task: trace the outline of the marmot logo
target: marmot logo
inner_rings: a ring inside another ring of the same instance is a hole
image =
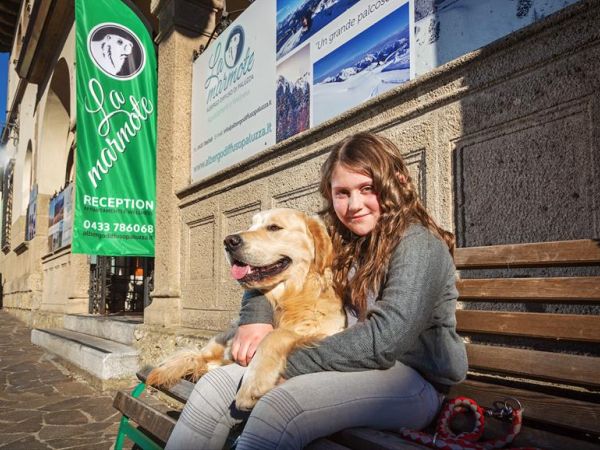
[[[232,68],[238,63],[241,57],[244,46],[244,42],[245,38],[243,30],[240,26],[236,26],[230,34],[226,43],[225,49],[224,60],[227,67]]]
[[[133,78],[143,69],[145,62],[145,53],[144,49],[136,35],[128,29],[120,25],[112,23],[104,23],[98,25],[92,29],[88,36],[88,50],[92,59],[101,70],[113,78],[125,80]]]

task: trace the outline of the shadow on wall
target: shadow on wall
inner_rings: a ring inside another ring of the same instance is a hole
[[[597,103],[594,87],[599,69],[573,53],[588,43],[590,36],[557,35],[554,31],[541,34],[542,45],[535,45],[519,32],[505,39],[518,42],[511,63],[502,65],[502,55],[492,56],[481,65],[468,71],[462,83],[474,91],[460,102],[463,130],[455,146],[454,158],[457,245],[466,247],[497,244],[591,238],[600,236],[599,182],[593,171],[600,165],[593,117]],[[493,0],[415,0],[415,21],[417,74],[431,70],[433,64],[440,65],[516,30],[532,24],[576,1],[552,0],[522,0],[510,2],[497,2]],[[483,55],[495,53],[493,45],[479,52]],[[495,86],[485,82],[485,77],[497,80]],[[549,59],[548,48],[558,57],[553,61]],[[569,8],[576,16],[577,8]]]
[[[480,52],[481,62],[464,71],[463,84],[470,92],[460,100],[462,131],[453,145],[454,207],[457,242],[458,247],[598,238],[600,234],[600,178],[599,119],[600,59],[590,56],[598,54],[600,33],[592,24],[600,18],[599,10],[578,2],[530,0],[515,2],[493,2],[513,9],[514,20],[528,18],[539,21],[552,5],[562,8],[569,2],[574,5],[536,25],[537,32],[533,34],[527,29],[505,38],[513,43],[509,53],[495,50],[500,44],[493,44]],[[534,302],[524,303],[470,302],[460,304],[465,309],[600,315],[598,305]],[[578,268],[557,269],[516,269],[460,272],[462,278],[497,278],[600,275],[600,267]],[[598,346],[515,337],[510,339],[511,345],[547,351],[600,355]],[[461,7],[464,12],[492,2],[471,0],[437,1],[437,16],[430,20],[433,39],[442,40],[447,19],[452,18],[452,10]],[[472,335],[472,342],[499,344],[507,340],[489,335]],[[445,58],[447,50],[440,46],[440,57]],[[592,31],[574,32],[580,26]]]

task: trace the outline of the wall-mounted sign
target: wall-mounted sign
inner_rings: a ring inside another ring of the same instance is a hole
[[[48,217],[49,217],[48,240],[48,251],[53,252],[72,243],[73,206],[74,188],[74,184],[70,184],[50,199]]]
[[[377,96],[468,52],[481,47],[578,0],[257,0],[209,46],[193,66],[191,177],[194,182],[241,162],[272,145],[341,114]]]
[[[62,247],[63,220],[64,218],[64,191],[61,191],[50,199],[49,207],[48,239],[48,248],[49,252],[55,251]]]
[[[38,190],[37,185],[34,185],[31,190],[27,209],[26,222],[25,237],[25,241],[31,241],[35,236],[36,232],[37,212],[37,208]]]
[[[116,256],[154,256],[156,204],[156,145],[157,71],[155,50],[151,34],[135,12],[122,0],[76,0],[77,110],[77,167],[74,223],[67,229],[63,228],[62,233],[72,234],[72,252]]]

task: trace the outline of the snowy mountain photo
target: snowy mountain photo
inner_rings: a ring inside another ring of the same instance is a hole
[[[320,123],[393,88],[409,80],[410,76],[410,40],[408,11],[409,7],[407,3],[314,64],[313,125]]]
[[[277,67],[278,75],[276,93],[276,142],[283,140],[309,128],[310,124],[310,88],[311,82],[309,45],[305,47]]]
[[[360,0],[277,0],[277,42],[276,40],[277,61],[295,48],[304,42],[329,23],[341,15],[352,6],[356,4]]]

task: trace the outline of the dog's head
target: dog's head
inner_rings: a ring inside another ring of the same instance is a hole
[[[270,290],[282,282],[301,286],[309,273],[323,274],[330,268],[332,260],[332,244],[324,225],[319,219],[309,216],[300,211],[289,209],[274,209],[258,213],[253,217],[252,224],[248,230],[227,236],[224,241],[225,249],[231,265],[231,275],[247,289]]]

